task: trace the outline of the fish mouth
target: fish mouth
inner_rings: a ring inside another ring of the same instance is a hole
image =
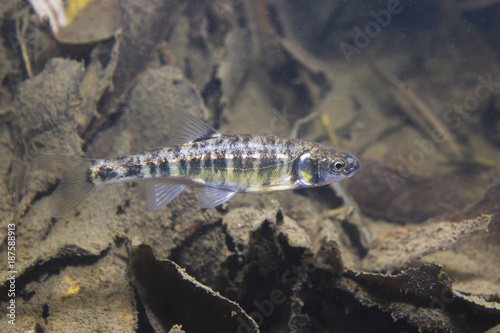
[[[346,177],[351,177],[355,175],[358,171],[360,167],[360,163],[357,159],[353,157],[350,157],[346,159],[348,166],[345,170]]]

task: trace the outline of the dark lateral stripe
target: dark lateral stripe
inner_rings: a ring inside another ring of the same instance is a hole
[[[243,162],[243,168],[246,170],[251,170],[255,168],[254,162],[254,158],[247,157]]]
[[[161,163],[160,161],[159,167],[160,173],[162,177],[166,177],[170,175],[170,166],[168,162],[164,160]]]
[[[156,164],[157,163],[151,162],[148,163],[148,164],[150,172],[151,177],[152,176],[155,176],[158,168]]]
[[[189,161],[189,174],[192,175],[197,175],[201,173],[201,159],[198,157],[192,157]]]
[[[240,155],[234,155],[233,160],[233,165],[234,169],[239,170],[243,170],[244,168],[244,161],[242,156]]]
[[[188,165],[185,159],[180,159],[178,163],[179,163],[179,170],[180,174],[185,175],[186,175],[188,170],[187,169]]]
[[[266,154],[262,154],[259,163],[258,175],[262,183],[270,183],[271,181],[271,177],[276,169],[279,167],[278,162],[274,154],[264,153]]]
[[[273,155],[267,154],[262,154],[259,161],[259,167],[258,172],[259,176],[263,176],[265,173],[269,173],[270,172],[269,167],[274,165],[277,163],[276,159]]]
[[[203,168],[207,170],[212,168],[212,159],[210,157],[206,158],[203,162]]]
[[[142,166],[140,165],[132,165],[124,167],[126,168],[125,178],[126,177],[142,177]]]
[[[221,153],[220,157],[217,158],[212,161],[213,169],[215,174],[217,175],[216,178],[222,185],[226,182],[226,178],[228,174],[227,163],[226,157],[225,159]]]
[[[213,167],[216,172],[219,171],[227,171],[227,162],[226,158],[222,157],[218,157],[212,161]]]

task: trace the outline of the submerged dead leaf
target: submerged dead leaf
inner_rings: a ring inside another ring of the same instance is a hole
[[[496,324],[500,311],[499,303],[489,302],[473,297],[468,297],[457,291],[452,286],[452,282],[442,270],[442,266],[435,264],[427,264],[417,268],[411,268],[396,275],[390,275],[378,273],[364,273],[346,272],[345,276],[337,281],[336,285],[339,289],[350,292],[364,306],[375,307],[382,311],[390,314],[394,321],[405,321],[414,325],[421,331],[458,332],[482,332]]]
[[[131,267],[134,280],[139,296],[146,310],[150,322],[157,332],[166,332],[175,324],[181,324],[184,329],[189,332],[235,332],[239,329],[248,332],[260,332],[254,320],[250,317],[235,303],[215,292],[210,288],[199,283],[176,264],[169,260],[160,260],[156,259],[151,248],[145,245],[140,245],[132,247],[131,260]]]
[[[448,248],[462,238],[476,231],[483,230],[488,230],[488,226],[491,219],[491,215],[483,215],[474,219],[454,223],[450,222],[441,222],[410,228],[407,233],[398,234],[383,240],[374,248],[370,250],[367,256],[363,259],[362,264],[363,269],[370,271],[393,271],[401,268],[429,253]]]

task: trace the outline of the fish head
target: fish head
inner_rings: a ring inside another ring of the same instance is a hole
[[[351,177],[356,174],[360,167],[360,162],[351,154],[336,148],[321,145],[302,154],[298,160],[295,169],[298,187],[309,187],[320,186],[336,182],[348,177]]]

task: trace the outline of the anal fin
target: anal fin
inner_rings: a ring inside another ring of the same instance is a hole
[[[212,188],[208,187],[201,187],[198,193],[198,198],[199,204],[201,208],[212,208],[222,204],[232,198],[237,192],[228,190]]]
[[[185,189],[188,185],[172,182],[147,182],[146,185],[146,189],[148,209],[151,211],[155,211],[159,209],[171,201]]]

